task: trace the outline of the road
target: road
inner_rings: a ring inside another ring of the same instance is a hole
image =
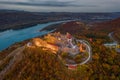
[[[114,32],[112,32],[108,34],[109,38],[112,40],[113,40],[114,43],[119,43],[113,38],[112,34],[113,36]]]
[[[86,60],[79,64],[81,65],[85,64],[92,59],[92,49],[90,44],[88,44],[90,43],[84,40],[77,40],[80,41],[82,43],[87,46],[88,58]]]
[[[115,40],[113,36],[114,32],[112,32],[107,35],[109,36],[112,41],[113,39],[113,43],[117,44],[118,45],[119,45],[118,41]],[[116,48],[116,51],[120,53],[120,48]]]
[[[81,43],[82,43],[87,46],[88,58],[84,61],[79,64],[72,64],[74,66],[86,64],[88,62],[92,59],[92,50],[91,46],[88,41],[84,40],[76,40]],[[66,64],[66,66],[69,66],[70,64]]]

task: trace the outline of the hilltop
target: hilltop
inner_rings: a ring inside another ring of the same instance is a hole
[[[80,76],[76,77],[74,76],[77,76],[77,72],[76,71],[80,66],[79,63],[82,65],[87,63],[88,61],[88,60],[84,62],[84,60],[88,57],[87,49],[88,48],[86,43],[83,43],[84,41],[80,43],[80,42],[76,44],[71,40],[74,38],[70,37],[70,35],[68,32],[66,36],[59,33],[52,33],[47,35],[42,38],[34,38],[31,40],[26,44],[20,47],[19,47],[8,54],[4,58],[0,60],[0,79],[3,80],[8,80],[6,79],[13,80],[23,80],[27,79],[31,80],[38,79],[36,80],[42,79],[46,79],[51,80],[55,79],[59,80],[68,79],[68,80],[73,79],[81,79],[81,77]],[[71,68],[74,66],[71,66],[75,64],[76,68]],[[68,70],[69,69],[75,70],[75,71]],[[84,49],[83,47],[84,44]],[[69,41],[70,39],[70,43]],[[85,48],[86,46],[86,50]],[[81,74],[80,72],[79,74]],[[74,64],[73,63],[74,61]],[[82,63],[83,62],[85,63]],[[76,65],[77,64],[79,65]],[[73,72],[75,73],[72,73]]]
[[[74,38],[71,34],[67,33],[68,34],[64,35],[59,32],[57,33],[56,31],[55,33],[51,33],[43,37],[45,38],[42,39],[38,38],[34,38],[33,41],[28,43],[27,46],[31,48],[41,47],[44,49],[42,50],[46,50],[50,51],[49,50],[53,53],[57,55],[68,68],[71,66],[73,66],[77,67],[78,65],[82,65],[87,63],[91,60],[92,52],[90,44],[86,40],[82,40]]]

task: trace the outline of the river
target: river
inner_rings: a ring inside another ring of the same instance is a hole
[[[56,24],[71,21],[69,20],[67,21],[63,21],[51,22],[42,24],[38,24],[38,25],[23,29],[17,30],[9,30],[2,32],[0,32],[0,51],[1,51],[7,48],[13,44],[17,42],[19,42],[32,38],[39,36],[41,36],[53,31],[54,30],[50,31],[39,31],[42,29],[48,26]]]

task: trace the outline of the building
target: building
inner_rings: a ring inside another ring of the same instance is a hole
[[[86,52],[86,46],[84,44],[80,44],[79,48],[80,52]]]
[[[117,45],[119,44],[115,43],[108,43],[104,44],[105,47],[112,48],[117,48]]]
[[[39,38],[34,38],[32,42],[33,42],[34,45],[38,47],[42,47],[52,50],[53,53],[56,53],[59,49],[60,48],[56,45],[51,43],[49,43]]]
[[[68,65],[68,69],[73,70],[77,69],[77,65]]]
[[[54,53],[58,52],[59,48],[57,45],[50,43],[49,43],[44,47],[51,49],[53,53]]]
[[[35,46],[40,47],[45,46],[47,43],[41,39],[39,38],[34,38],[32,41],[32,42]]]
[[[72,35],[68,33],[66,33],[67,40],[68,39],[72,39]]]

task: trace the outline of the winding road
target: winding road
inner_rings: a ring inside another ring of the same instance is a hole
[[[108,34],[109,38],[112,40],[113,40],[114,43],[119,43],[113,38],[112,34],[113,36],[114,32],[112,32]]]
[[[92,59],[92,49],[90,44],[88,44],[90,43],[84,40],[79,40],[80,42],[87,46],[88,58],[84,61],[81,63],[79,64],[81,65],[85,64]]]
[[[113,44],[119,45],[118,41],[116,41],[112,35],[115,33],[113,32],[109,33],[108,36],[109,36],[112,41],[113,39]],[[120,53],[120,48],[116,48],[116,51]]]

